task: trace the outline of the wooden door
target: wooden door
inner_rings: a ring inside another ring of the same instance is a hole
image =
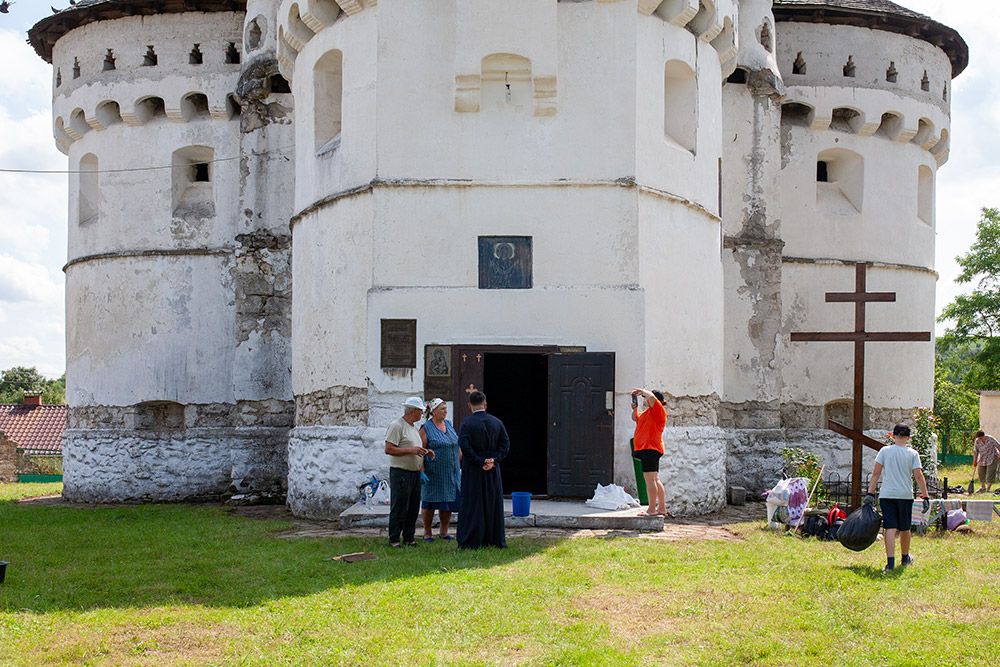
[[[614,380],[615,360],[614,353],[581,352],[562,354],[553,354],[549,357],[548,376],[549,427],[548,432],[548,493],[555,496],[588,498],[592,496],[597,484],[607,484],[613,481],[614,445]]]

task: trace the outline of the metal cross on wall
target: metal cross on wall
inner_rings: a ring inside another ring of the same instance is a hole
[[[791,342],[854,342],[854,387],[852,428],[828,419],[827,428],[852,440],[852,508],[860,506],[861,497],[862,447],[867,446],[878,451],[884,444],[863,434],[864,381],[865,363],[865,344],[869,342],[930,342],[932,332],[869,332],[865,330],[866,305],[870,302],[896,302],[896,292],[868,292],[866,287],[868,263],[856,263],[855,292],[827,292],[825,301],[829,303],[853,302],[855,306],[854,332],[797,332],[791,334]]]

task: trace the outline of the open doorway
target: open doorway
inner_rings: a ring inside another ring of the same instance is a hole
[[[483,366],[483,388],[488,398],[489,412],[504,421],[511,443],[510,454],[500,467],[504,492],[527,491],[540,496],[547,493],[548,448],[547,437],[547,401],[548,370],[547,355],[540,353],[486,352]]]

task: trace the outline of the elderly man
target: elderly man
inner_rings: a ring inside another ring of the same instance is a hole
[[[419,397],[410,397],[403,402],[404,414],[390,425],[386,432],[384,452],[389,456],[390,476],[389,482],[390,492],[389,541],[391,547],[415,546],[415,524],[419,509],[421,492],[420,473],[425,455],[433,459],[434,452],[423,447],[419,432],[415,425],[420,419],[425,406]]]

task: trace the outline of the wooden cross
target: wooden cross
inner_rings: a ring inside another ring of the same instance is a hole
[[[867,446],[878,451],[884,444],[863,434],[864,379],[865,363],[865,344],[869,342],[930,342],[932,332],[869,332],[865,330],[866,305],[870,302],[896,302],[896,292],[868,292],[866,288],[868,263],[856,263],[855,292],[827,292],[825,301],[829,303],[853,302],[855,306],[854,332],[797,332],[791,334],[791,342],[854,342],[854,375],[853,420],[851,429],[832,420],[828,420],[827,428],[852,440],[852,509],[861,505],[862,446]]]

